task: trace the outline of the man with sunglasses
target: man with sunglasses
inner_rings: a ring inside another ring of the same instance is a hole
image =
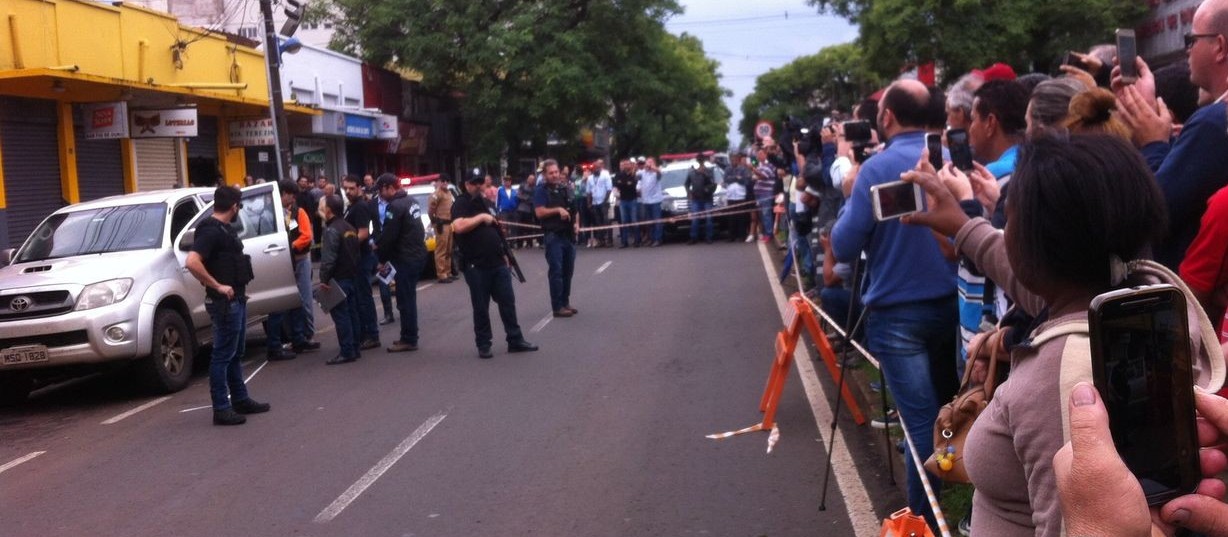
[[[1161,99],[1156,99],[1154,74],[1140,57],[1137,62],[1139,76],[1134,84],[1123,84],[1119,67],[1114,69],[1112,85],[1117,95],[1119,115],[1132,129],[1135,144],[1140,148],[1164,193],[1169,216],[1168,238],[1156,247],[1156,259],[1176,271],[1197,233],[1209,198],[1218,190],[1228,185],[1228,153],[1223,150],[1228,144],[1228,70],[1228,0],[1207,0],[1197,8],[1185,41],[1190,70],[1190,82],[1216,99],[1195,112],[1187,121],[1176,138],[1172,138],[1172,116]]]

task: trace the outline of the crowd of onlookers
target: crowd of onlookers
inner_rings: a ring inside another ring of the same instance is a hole
[[[933,454],[935,420],[941,406],[954,396],[965,368],[981,379],[991,354],[999,355],[1010,372],[972,428],[960,458],[975,489],[971,516],[960,525],[973,535],[1117,535],[1190,530],[1209,535],[1228,535],[1228,505],[1220,503],[1226,487],[1214,476],[1228,465],[1219,449],[1203,449],[1202,466],[1209,479],[1197,491],[1149,512],[1141,491],[1113,450],[1102,401],[1091,385],[1060,386],[1059,375],[1068,334],[1045,338],[1047,331],[1087,319],[1091,298],[1126,284],[1114,268],[1129,260],[1153,259],[1178,274],[1194,293],[1190,308],[1201,308],[1219,329],[1228,307],[1228,1],[1208,0],[1197,10],[1185,42],[1188,57],[1153,70],[1141,57],[1136,62],[1137,77],[1122,77],[1115,45],[1099,45],[1075,54],[1058,72],[1021,74],[1002,63],[961,75],[944,90],[905,78],[808,136],[759,141],[752,172],[728,171],[725,178],[770,177],[777,181],[751,184],[744,199],[762,200],[760,222],[774,222],[775,197],[783,194],[791,257],[825,311],[855,333],[879,361],[899,419],[922,461]],[[903,179],[925,188],[926,211],[896,220],[878,220],[873,210],[872,187]],[[1205,392],[1197,395],[1203,446],[1218,446],[1228,433],[1228,401]],[[926,134],[947,135],[953,128],[966,132],[976,164],[964,170],[952,165],[946,137],[940,169],[930,164]],[[910,508],[934,521],[918,471],[909,463],[907,489]],[[873,130],[869,142],[846,131],[846,120],[867,120]],[[1000,331],[998,352],[990,353],[987,334]],[[822,250],[821,264],[811,252],[812,240]],[[1216,348],[1202,360],[1224,360]],[[930,474],[935,492],[941,494],[941,479]],[[734,170],[747,164],[735,154]]]

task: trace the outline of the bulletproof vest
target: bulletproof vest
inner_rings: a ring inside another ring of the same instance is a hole
[[[200,227],[213,225],[220,228],[225,238],[209,258],[204,260],[205,269],[220,283],[241,290],[255,278],[250,257],[244,253],[242,243],[230,227],[214,218],[208,218]],[[224,296],[211,289],[207,289],[207,295],[214,298],[220,298]]]
[[[563,184],[548,184],[543,188],[547,188],[547,197],[548,199],[547,208],[570,208],[571,197],[567,185]],[[556,216],[552,216],[541,221],[541,225],[545,231],[557,233],[569,233],[572,229],[572,223],[569,221],[564,221],[560,218]],[[539,188],[544,187],[539,184]]]

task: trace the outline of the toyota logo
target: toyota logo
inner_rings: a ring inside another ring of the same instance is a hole
[[[23,296],[18,296],[10,302],[9,306],[12,311],[21,312],[28,310],[32,306],[32,301],[29,297]]]

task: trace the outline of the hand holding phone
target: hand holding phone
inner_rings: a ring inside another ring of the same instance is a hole
[[[873,186],[870,191],[874,214],[877,221],[884,221],[899,218],[906,215],[920,212],[924,206],[924,194],[920,185],[903,181],[897,181]]]
[[[935,133],[928,133],[926,136],[926,144],[929,162],[935,172],[942,170],[944,161],[943,156],[942,135]]]
[[[947,140],[951,159],[955,166],[962,171],[967,172],[974,168],[974,162],[968,134],[965,129],[950,129],[947,133]]]
[[[1117,51],[1117,55],[1121,78],[1121,82],[1127,85],[1132,84],[1137,81],[1139,76],[1136,59],[1137,57],[1137,47],[1135,31],[1131,29],[1118,29],[1116,33]]]

